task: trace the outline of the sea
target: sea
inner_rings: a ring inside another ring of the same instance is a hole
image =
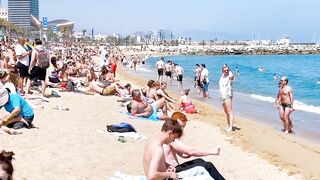
[[[233,109],[235,116],[251,119],[258,122],[273,127],[276,131],[281,131],[282,126],[279,117],[278,111],[273,105],[278,92],[278,84],[281,76],[287,76],[289,80],[289,84],[293,90],[295,100],[294,105],[295,110],[291,115],[293,122],[295,135],[320,144],[320,55],[243,55],[221,56],[210,56],[180,55],[178,56],[165,56],[165,62],[169,60],[183,67],[185,72],[184,81],[184,88],[191,89],[190,97],[198,99],[222,109],[221,101],[219,99],[219,90],[218,83],[221,76],[221,68],[224,64],[228,64],[235,76],[233,86],[234,92],[233,105]],[[205,64],[210,73],[209,78],[210,79],[209,90],[210,98],[205,100],[198,96],[196,91],[193,86],[195,64]],[[157,80],[157,72],[155,66],[156,62],[160,57],[154,57],[147,58],[146,64],[138,66],[137,73],[144,78],[149,79]],[[179,93],[182,91],[177,88],[177,82],[173,81],[169,88]],[[262,66],[264,71],[259,70]],[[237,74],[236,68],[240,72]]]

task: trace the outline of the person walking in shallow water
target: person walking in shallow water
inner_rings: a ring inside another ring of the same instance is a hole
[[[292,128],[293,128],[292,122],[290,116],[290,114],[294,111],[293,107],[294,99],[293,92],[292,88],[288,85],[288,79],[286,76],[282,76],[284,77],[281,77],[279,85],[280,85],[279,91],[276,103],[277,106],[279,111],[279,115],[282,122],[284,129],[282,130],[286,133],[291,133],[293,132]]]
[[[233,96],[232,83],[234,79],[234,75],[233,74],[230,70],[230,68],[226,63],[222,68],[222,74],[219,83],[220,93],[220,97],[224,111],[227,117],[227,127],[224,129],[227,131],[232,131],[233,129],[234,117],[232,109],[232,100]]]

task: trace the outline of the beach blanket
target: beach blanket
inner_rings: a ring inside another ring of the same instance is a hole
[[[116,171],[113,177],[109,177],[109,180],[147,180],[147,178],[145,176],[141,175],[140,176],[134,175],[129,175],[122,173],[118,171]]]
[[[123,133],[113,132],[108,132],[108,130],[106,129],[102,130],[97,130],[97,132],[108,135],[121,136],[133,138],[136,140],[144,139],[148,139],[147,137],[139,134],[135,132],[127,132]]]
[[[158,119],[152,119],[143,117],[139,117],[133,116],[128,112],[117,111],[120,112],[118,113],[124,114],[129,116],[129,118],[134,119],[144,120],[155,121],[161,121]]]

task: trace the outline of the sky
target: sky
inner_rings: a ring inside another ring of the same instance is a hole
[[[40,0],[40,17],[47,16],[49,21],[56,19],[66,19],[74,21],[76,30],[86,29],[89,33],[94,26],[94,33],[109,34],[115,33],[128,34],[138,31],[155,31],[161,29],[172,30],[175,36],[181,35],[186,36],[190,36],[196,39],[217,39],[221,40],[226,39],[248,40],[259,39],[279,39],[285,36],[296,42],[307,42],[320,41],[320,23],[318,23],[320,16],[319,10],[320,4],[320,0]],[[3,6],[6,6],[8,0],[2,0]]]

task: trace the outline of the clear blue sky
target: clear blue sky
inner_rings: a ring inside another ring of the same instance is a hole
[[[319,9],[320,5],[320,0],[40,0],[40,17],[47,16],[49,21],[55,19],[68,19],[76,22],[76,29],[87,29],[88,33],[93,26],[96,33],[110,34],[116,32],[124,34],[138,31],[142,31],[164,29],[170,29],[177,33],[196,35],[198,33],[206,36],[210,33],[214,33],[217,38],[230,37],[240,39],[253,39],[254,37],[262,39],[278,39],[285,35],[296,41],[311,41],[314,39],[320,39],[320,25],[319,21],[320,17]],[[4,5],[8,2],[2,1]]]

